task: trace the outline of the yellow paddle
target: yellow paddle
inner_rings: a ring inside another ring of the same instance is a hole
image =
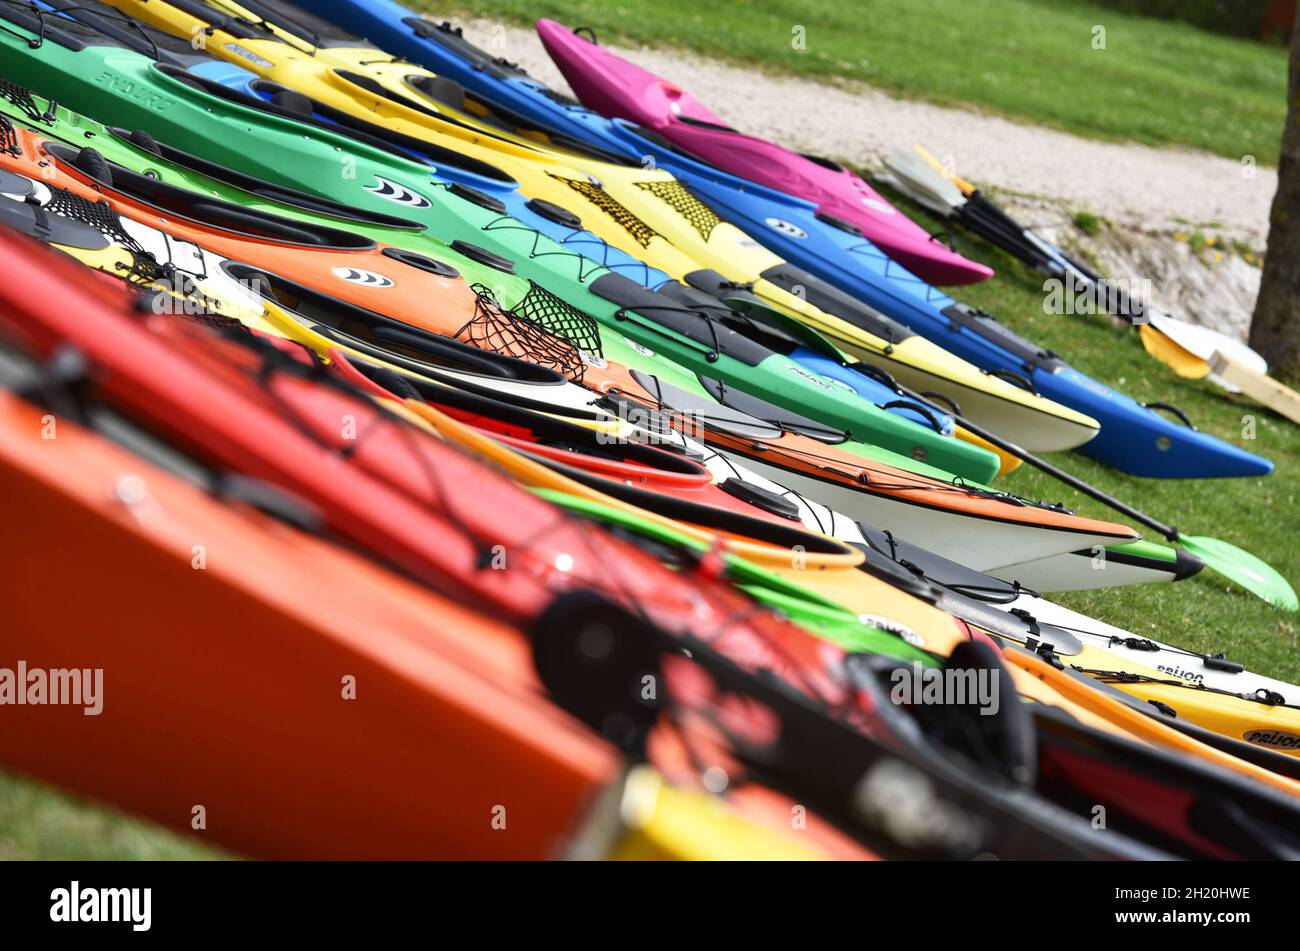
[[[969,196],[977,190],[975,185],[949,172],[944,165],[923,146],[917,143],[913,145],[918,154],[937,171],[959,188],[965,194]]]
[[[1196,379],[1205,378],[1210,372],[1209,364],[1152,326],[1144,324],[1138,327],[1141,342],[1148,353],[1174,370],[1176,374],[1182,377]]]

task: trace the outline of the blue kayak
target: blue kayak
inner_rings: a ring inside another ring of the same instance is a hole
[[[598,144],[600,124],[608,121],[528,75],[522,68],[467,41],[458,27],[424,18],[393,0],[293,0],[293,5],[363,38],[392,55],[403,57],[461,85],[469,91],[483,97],[496,106],[587,145]],[[261,0],[271,9],[291,9],[275,0]]]
[[[724,172],[625,122],[605,119],[540,83],[518,67],[471,44],[455,27],[426,20],[392,0],[296,0],[296,5],[457,82],[492,105],[558,135],[558,144],[579,143],[639,161],[648,156],[687,184],[696,195],[792,265],[763,275],[775,285],[808,287],[809,274],[871,306],[977,366],[1097,419],[1102,432],[1077,450],[1125,472],[1148,477],[1181,478],[1267,475],[1273,468],[1269,461],[1194,428],[1178,410],[1165,404],[1144,405],[1073,368],[1061,358],[1009,330],[990,315],[961,304],[892,261],[857,231],[817,216],[815,205]],[[851,319],[827,300],[824,309]]]

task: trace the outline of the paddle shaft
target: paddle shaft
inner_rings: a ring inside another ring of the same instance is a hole
[[[953,215],[960,219],[1026,262],[1058,278],[1074,277],[1098,285],[1102,283],[1100,276],[1061,251],[1059,260],[1046,251],[1040,243],[1030,238],[1028,230],[1022,227],[994,203],[983,197],[977,189],[972,189],[964,205],[953,208]],[[953,408],[950,414],[956,423],[983,440],[1160,534],[1171,542],[1179,540],[1177,528],[1165,524],[963,417]],[[896,382],[897,389],[904,395],[924,403],[926,398]],[[1131,308],[1126,294],[1120,308],[1127,313]],[[1138,322],[1129,315],[1130,324]]]
[[[1070,277],[1106,291],[1103,303],[1115,303],[1110,313],[1135,327],[1148,322],[1145,315],[1146,306],[1140,302],[1135,302],[1120,285],[1106,281],[1092,269],[1057,247],[1037,237],[1031,230],[1020,225],[998,206],[987,199],[977,190],[971,194],[959,217],[973,230],[1007,250],[1029,265],[1044,271],[1060,281]]]
[[[963,204],[951,206],[950,216],[975,233],[1002,247],[1024,262],[1059,280],[1071,280],[1112,292],[1115,296],[1105,298],[1106,303],[1114,302],[1113,313],[1138,329],[1150,322],[1148,306],[1132,299],[1120,286],[1104,280],[1091,268],[1021,226],[1004,211],[971,187]],[[1276,571],[1248,553],[1235,549],[1238,555],[1257,564],[1237,564],[1226,561],[1213,550],[1206,552],[1199,539],[1182,540],[1176,528],[1169,526],[962,417],[954,405],[950,414],[954,421],[976,436],[1160,534],[1172,543],[1181,543],[1231,580],[1270,603],[1293,611],[1297,609],[1297,600],[1293,589]],[[898,391],[914,399],[923,400],[919,395],[900,385]],[[1261,590],[1260,583],[1273,590],[1268,594]]]
[[[954,412],[949,412],[955,422],[976,436],[1090,497],[1118,511],[1137,522],[1157,532],[1172,542],[1178,540],[1179,534],[1176,528],[1163,523],[1009,441],[976,424]],[[898,383],[898,390],[910,398],[928,403],[926,398]]]
[[[947,203],[929,186],[936,201],[949,207],[949,217],[965,225],[967,229],[1009,252],[1020,260],[1058,280],[1072,279],[1108,291],[1105,303],[1114,302],[1113,315],[1125,320],[1133,327],[1146,322],[1144,305],[1134,302],[1122,287],[1105,281],[1100,275],[1059,248],[1045,241],[1015,220],[999,206],[975,188],[965,195],[965,201],[959,205]],[[927,190],[927,183],[908,178],[913,188]]]

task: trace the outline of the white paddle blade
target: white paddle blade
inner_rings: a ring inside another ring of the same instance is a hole
[[[875,175],[876,180],[893,188],[911,200],[944,218],[950,218],[953,214],[953,209],[937,199],[930,193],[923,188],[919,188],[906,179],[889,172],[883,172]]]
[[[1261,374],[1267,374],[1268,366],[1264,358],[1242,341],[1213,329],[1178,319],[1152,308],[1148,314],[1151,325],[1190,352],[1208,362],[1213,354],[1217,351]]]
[[[1266,375],[1268,367],[1263,357],[1240,340],[1209,328],[1178,319],[1152,308],[1148,314],[1151,326],[1186,350],[1208,363],[1216,352],[1224,354],[1237,364],[1261,376]],[[1212,372],[1207,379],[1229,392],[1241,392],[1241,388],[1225,378]]]
[[[886,164],[896,177],[909,183],[916,190],[927,193],[931,196],[931,202],[947,207],[946,215],[964,206],[967,201],[961,190],[913,150],[903,150],[899,149],[886,159]]]

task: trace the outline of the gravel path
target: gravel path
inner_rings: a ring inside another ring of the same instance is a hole
[[[830,85],[806,79],[774,76],[676,51],[610,47],[648,69],[682,81],[685,87],[735,127],[793,147],[874,168],[892,150],[920,141],[964,177],[1032,196],[1054,196],[1065,208],[1086,210],[1148,231],[1197,227],[1262,248],[1277,174],[1271,169],[1246,170],[1243,163],[1197,152],[1089,140],[989,115],[894,98],[861,84]],[[568,84],[550,61],[532,30],[478,19],[466,24],[467,37],[518,63],[542,81],[567,92]]]

